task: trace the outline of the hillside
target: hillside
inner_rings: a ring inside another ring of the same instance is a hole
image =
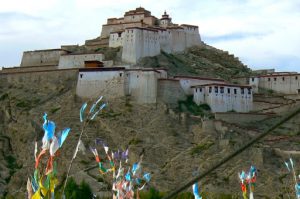
[[[198,75],[206,77],[212,77],[223,78],[229,80],[234,76],[242,76],[251,74],[251,70],[245,65],[237,58],[225,51],[220,50],[211,46],[204,44],[202,46],[198,46],[192,47],[182,53],[169,54],[164,52],[157,56],[153,57],[148,57],[141,59],[137,66],[150,67],[163,67],[169,69],[168,73],[171,75]]]
[[[88,126],[83,141],[87,148],[98,137],[104,139],[115,150],[129,146],[131,163],[136,161],[139,154],[144,151],[144,157],[143,168],[153,174],[150,186],[164,192],[170,191],[192,178],[194,174],[204,171],[227,154],[239,147],[255,135],[261,132],[279,118],[267,120],[262,122],[242,125],[234,125],[195,116],[188,112],[177,112],[163,104],[143,105],[134,104],[128,97],[108,101],[109,105],[107,110]],[[21,81],[15,82],[1,76],[0,83],[0,183],[0,195],[8,194],[16,198],[24,198],[27,176],[32,174],[34,166],[34,143],[35,139],[41,140],[43,133],[41,128],[43,112],[47,112],[50,119],[57,123],[58,130],[68,126],[72,129],[71,133],[63,147],[58,158],[58,172],[61,180],[73,153],[80,131],[79,110],[83,101],[75,97],[75,79],[69,78],[32,77],[28,79],[20,77]],[[216,171],[200,182],[201,190],[212,198],[221,198],[221,195],[241,196],[237,173],[243,169],[247,169],[250,164],[255,164],[259,170],[259,175],[255,193],[258,198],[273,198],[278,197],[285,191],[286,181],[290,179],[284,170],[284,157],[277,153],[274,147],[287,150],[289,144],[293,143],[293,150],[299,150],[297,129],[285,142],[285,146],[276,144],[276,139],[259,143]],[[99,196],[110,195],[108,179],[102,177],[96,169],[85,172],[83,170],[95,165],[93,155],[88,150],[83,154],[79,154],[75,162],[71,173],[79,183],[83,178]],[[218,59],[221,64],[229,63]],[[187,54],[180,54],[182,60]],[[198,49],[197,53],[206,55]]]

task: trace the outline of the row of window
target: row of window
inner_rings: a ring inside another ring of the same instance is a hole
[[[252,76],[251,81],[254,82],[255,78],[253,77]],[[273,80],[276,81],[277,81],[277,77],[274,77]],[[283,80],[281,81],[285,81],[285,77],[280,78]],[[295,76],[295,80],[298,80],[298,76]],[[271,79],[269,76],[268,81],[271,81]]]
[[[220,87],[220,90],[219,87],[215,86],[214,89],[215,94],[216,93],[219,93],[219,91],[222,95],[225,91],[224,87]],[[245,94],[247,92],[249,94],[251,94],[251,88],[246,88],[248,89],[242,88],[240,89],[241,93],[239,94]],[[196,88],[196,92],[202,92],[202,88]],[[227,89],[227,93],[230,94],[232,89],[228,88]],[[237,89],[233,89],[233,94],[237,94]],[[209,93],[212,93],[212,89],[214,88],[211,87],[209,87]]]

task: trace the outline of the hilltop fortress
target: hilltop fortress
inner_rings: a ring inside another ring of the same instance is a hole
[[[136,63],[141,57],[154,56],[160,54],[161,49],[162,50],[168,53],[184,51],[185,49],[194,45],[200,45],[201,41],[198,26],[184,24],[180,25],[172,23],[172,20],[165,11],[161,18],[159,19],[151,15],[151,12],[141,7],[125,12],[124,17],[120,18],[111,18],[107,19],[107,23],[102,26],[101,36],[93,40],[86,40],[86,46],[96,46],[107,45],[110,47],[123,47],[122,57],[122,61],[129,63]]]
[[[251,76],[235,79],[231,78],[231,83],[223,79],[205,75],[205,70],[211,70],[211,66],[217,74],[222,69],[229,71],[234,64],[239,64],[239,60],[232,55],[226,54],[225,60],[235,60],[231,63],[222,65],[217,64],[207,67],[208,59],[211,54],[218,60],[224,59],[220,55],[224,51],[210,51],[209,55],[205,55],[201,61],[197,61],[198,68],[206,68],[200,73],[193,72],[190,76],[178,72],[172,77],[168,72],[168,65],[163,68],[158,64],[149,64],[147,69],[138,62],[141,58],[155,56],[161,54],[175,59],[173,53],[182,52],[193,46],[200,46],[200,51],[208,47],[201,40],[198,26],[174,24],[169,16],[165,11],[160,19],[152,16],[150,11],[141,7],[126,12],[122,18],[109,18],[102,28],[101,35],[95,39],[87,40],[83,46],[73,45],[65,45],[60,48],[30,51],[24,51],[20,67],[4,68],[0,71],[0,75],[10,83],[29,81],[36,83],[41,82],[47,77],[46,81],[55,82],[57,77],[59,84],[65,81],[76,84],[76,96],[83,98],[94,98],[100,95],[104,95],[108,98],[127,97],[140,104],[161,102],[177,106],[179,100],[186,100],[188,96],[192,96],[196,105],[208,104],[213,112],[225,112],[229,111],[246,112],[254,110],[257,105],[253,104],[253,93],[258,92],[258,88],[270,89],[288,94],[300,94],[299,74],[276,74],[269,74],[265,76]],[[193,64],[186,62],[185,68],[191,70]],[[111,56],[106,52],[115,50],[115,57]],[[190,60],[196,59],[194,54],[188,54]],[[176,62],[172,59],[169,64]],[[219,74],[214,76],[223,77]],[[247,68],[237,68],[242,69],[247,70]]]

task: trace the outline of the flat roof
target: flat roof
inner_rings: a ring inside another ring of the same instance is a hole
[[[105,71],[116,71],[125,70],[125,67],[101,67],[97,68],[79,68],[79,72],[90,72]]]
[[[181,26],[192,27],[198,28],[198,26],[194,25],[185,24],[181,24]]]
[[[158,80],[165,81],[180,81],[178,79],[170,78],[158,78]]]
[[[153,28],[148,27],[150,28],[139,27],[129,27],[124,29],[126,29],[126,30],[130,29],[134,29],[147,30],[155,32],[157,32],[159,31]]]
[[[225,82],[225,80],[216,78],[209,78],[205,77],[193,76],[174,76],[174,78],[185,79],[192,79],[205,80],[209,80],[216,81]]]
[[[299,76],[300,74],[300,73],[284,73],[282,74],[274,74],[260,75],[257,77],[273,77],[288,76]]]
[[[191,88],[205,87],[208,86],[222,86],[220,87],[224,86],[223,87],[225,86],[230,87],[234,87],[247,88],[251,88],[251,86],[245,85],[229,84],[212,83],[211,83],[209,84],[199,85],[191,86]]]
[[[66,56],[79,55],[87,55],[98,54],[102,54],[103,56],[103,53],[98,52],[95,52],[91,53],[73,53],[62,55],[60,56]]]
[[[70,51],[63,49],[60,48],[56,49],[44,49],[40,50],[26,51],[23,52],[41,52],[54,51],[63,51],[70,52]]]

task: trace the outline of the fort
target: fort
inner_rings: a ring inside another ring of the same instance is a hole
[[[76,85],[76,95],[81,98],[94,98],[103,93],[109,98],[128,96],[139,104],[163,102],[167,104],[176,104],[179,100],[183,100],[188,96],[193,96],[194,102],[198,105],[205,103],[210,106],[212,112],[226,112],[230,111],[245,112],[253,111],[257,105],[253,104],[253,93],[259,93],[258,88],[268,89],[287,94],[300,94],[300,85],[297,73],[277,73],[273,70],[265,70],[257,71],[261,75],[250,75],[240,78],[234,78],[235,82],[218,78],[207,77],[203,75],[184,75],[180,73],[170,76],[167,68],[154,66],[146,67],[141,66],[139,62],[142,58],[157,56],[162,53],[168,56],[172,54],[185,51],[194,46],[199,47],[206,46],[201,40],[198,26],[184,24],[180,25],[173,23],[166,10],[160,18],[152,16],[151,12],[141,7],[126,12],[122,18],[108,18],[106,24],[102,25],[102,32],[96,39],[87,40],[83,46],[75,45],[65,45],[60,48],[29,51],[24,51],[20,67],[8,68],[3,68],[0,74],[10,81],[23,81],[27,76],[33,78],[35,73],[61,73],[56,77],[64,77],[70,71],[77,76]],[[235,63],[239,63],[238,59],[228,54],[227,59],[233,59]],[[225,53],[221,50],[216,50],[216,54]],[[108,51],[114,52],[112,56]]]

